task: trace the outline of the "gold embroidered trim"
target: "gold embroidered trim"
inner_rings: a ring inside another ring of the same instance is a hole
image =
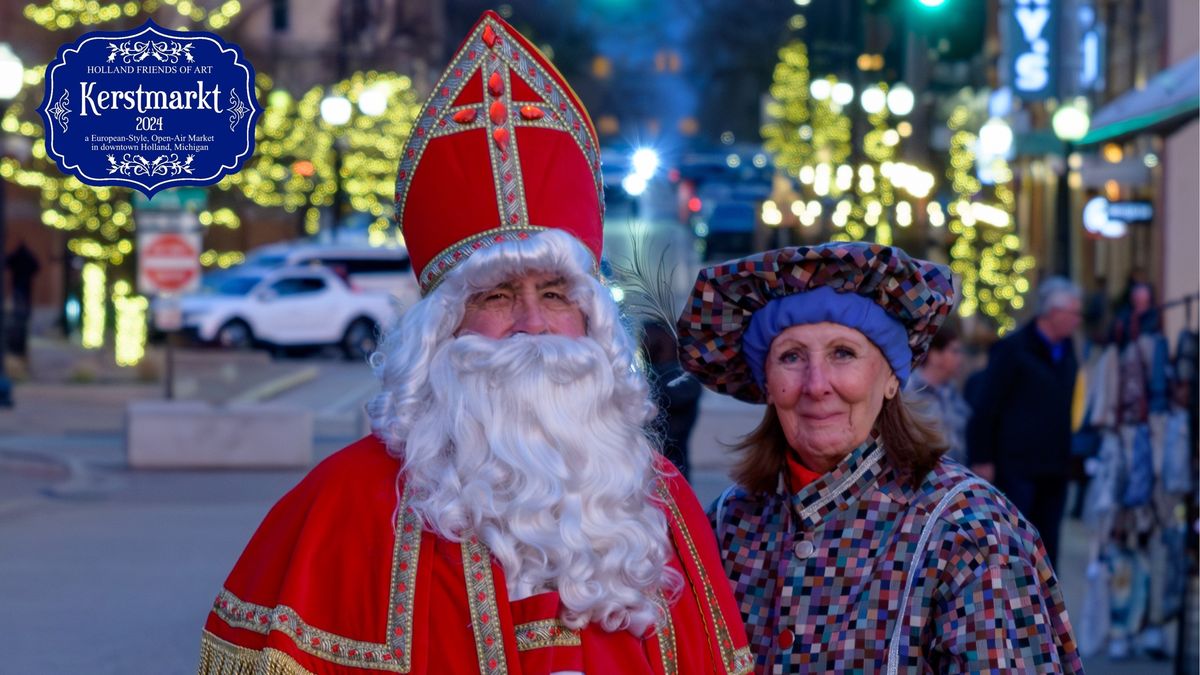
[[[268,648],[260,651],[246,648],[225,641],[204,630],[202,637],[197,675],[313,675],[312,672],[302,667],[289,655],[276,649]]]
[[[721,657],[721,661],[729,675],[742,675],[751,672],[753,661],[748,648],[735,649],[730,634],[714,592],[707,579],[697,579],[695,585],[701,586],[712,617],[713,627]],[[704,570],[696,545],[684,522],[682,515],[667,486],[661,480],[657,486],[657,492],[662,502],[670,511],[676,527],[686,545],[686,550],[697,569]]]
[[[442,111],[458,98],[476,69],[474,59],[485,55],[476,47],[468,51],[460,50],[446,68],[433,89],[433,93],[421,108],[401,156],[397,178],[395,200],[395,215],[397,222],[403,225],[403,210],[415,170],[429,142],[434,128],[448,126],[453,123],[438,115]],[[484,21],[469,38],[470,43],[477,43],[484,28],[491,23]]]
[[[658,642],[664,675],[676,675],[678,671],[678,666],[674,627],[669,604],[661,592],[658,596],[658,603],[663,613],[663,619],[658,628]]]
[[[577,631],[567,628],[559,619],[547,619],[518,625],[514,628],[518,652],[548,647],[554,647],[577,646],[581,645],[581,636]]]
[[[749,646],[745,646],[735,650],[733,662],[728,667],[728,671],[729,675],[748,675],[752,673],[753,665],[753,658]]]
[[[391,590],[387,629],[387,638],[391,654],[397,659],[400,672],[409,672],[411,665],[411,650],[414,610],[413,610],[422,531],[422,522],[420,517],[409,504],[409,489],[407,484],[398,505],[396,531],[390,580]]]
[[[326,661],[343,665],[405,673],[410,669],[393,657],[387,644],[355,640],[313,627],[305,622],[295,610],[285,605],[270,608],[244,601],[223,588],[213,606],[214,613],[230,626],[249,630],[262,634],[278,632],[287,636],[303,651]]]
[[[464,571],[480,675],[504,675],[508,672],[503,639],[500,629],[491,564],[490,552],[473,533],[469,533],[461,545]]]
[[[409,505],[407,487],[399,503],[390,584],[390,596],[386,643],[355,640],[310,626],[293,608],[283,605],[270,608],[245,601],[223,588],[212,605],[215,615],[230,626],[265,634],[276,631],[286,635],[303,651],[331,663],[407,674],[411,668],[411,648],[413,621],[413,599],[419,558],[422,527],[420,518]]]
[[[494,190],[502,227],[522,227],[529,224],[529,216],[523,186],[523,177],[519,161],[519,148],[512,121],[514,114],[511,92],[511,69],[492,49],[481,71],[485,82],[494,74],[500,74],[503,89],[499,96],[493,96],[494,101],[504,106],[505,114],[499,124],[493,121],[490,114],[484,117],[488,135],[487,144],[492,172]],[[502,148],[492,135],[498,131],[508,134],[507,146]]]
[[[510,241],[514,238],[524,239],[531,235],[545,231],[550,228],[531,225],[516,227],[498,227],[471,236],[452,245],[430,260],[423,270],[419,278],[423,297],[435,290],[444,279],[446,274],[459,262],[478,250],[505,241]]]

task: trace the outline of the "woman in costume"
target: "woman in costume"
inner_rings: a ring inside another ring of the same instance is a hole
[[[710,510],[727,574],[734,585],[759,672],[1082,672],[1061,590],[1036,531],[996,489],[955,462],[941,461],[946,445],[933,425],[909,410],[900,392],[956,301],[949,269],[910,257],[899,248],[856,242],[774,250],[702,269],[678,327],[682,365],[715,391],[767,406],[761,425],[741,441],[734,484]]]

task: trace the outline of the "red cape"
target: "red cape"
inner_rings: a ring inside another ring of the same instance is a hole
[[[387,453],[382,441],[369,435],[322,462],[272,509],[243,553],[214,604],[203,634],[200,673],[460,673],[542,675],[561,670],[581,670],[590,675],[614,673],[667,675],[671,673],[737,674],[750,672],[752,664],[741,619],[720,562],[708,520],[687,483],[663,461],[659,495],[668,518],[676,555],[671,563],[683,573],[687,585],[671,607],[669,623],[642,640],[627,631],[608,633],[594,625],[573,632],[558,621],[559,601],[556,593],[545,593],[514,602],[508,599],[503,571],[479,541],[450,542],[423,528],[420,520],[405,504],[405,488],[398,460]]]

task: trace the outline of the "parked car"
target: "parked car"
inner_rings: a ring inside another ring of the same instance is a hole
[[[285,266],[323,265],[347,279],[353,287],[364,290],[386,291],[395,296],[403,308],[410,307],[420,299],[420,293],[407,250],[401,246],[374,247],[363,245],[314,243],[306,242],[284,242],[256,248],[248,253],[244,266],[274,268]]]
[[[327,268],[315,266],[272,268],[242,266],[207,277],[201,291],[181,298],[183,330],[199,341],[234,349],[245,349],[261,345],[279,347],[338,346],[348,359],[363,359],[375,350],[380,327],[389,325],[396,316],[395,299],[383,292],[354,289],[342,278]]]
[[[723,201],[718,203],[706,214],[695,221],[694,227],[696,235],[704,241],[704,258],[708,260],[721,260],[743,256],[753,251],[755,226],[758,218],[757,207],[754,203],[745,201]]]

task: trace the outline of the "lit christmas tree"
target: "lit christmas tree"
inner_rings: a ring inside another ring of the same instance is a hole
[[[832,77],[811,78],[806,46],[796,39],[780,50],[767,111],[770,121],[761,129],[765,148],[774,158],[776,167],[793,189],[776,193],[763,207],[763,222],[770,226],[797,224],[806,229],[826,218],[836,229],[833,240],[869,240],[890,245],[893,240],[893,225],[908,227],[914,222],[914,203],[927,199],[935,181],[930,173],[909,164],[897,161],[902,137],[887,106],[888,86],[875,84],[862,95],[869,128],[862,136],[856,165],[853,160],[852,120],[844,111],[845,106],[856,105],[853,87]],[[779,199],[791,199],[789,219],[780,207]]]

